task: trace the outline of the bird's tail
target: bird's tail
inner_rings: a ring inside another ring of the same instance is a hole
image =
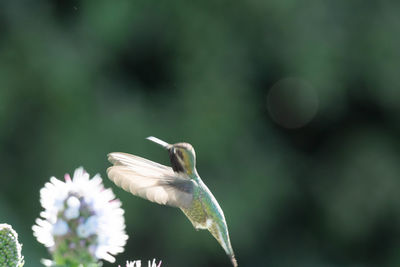
[[[232,248],[226,224],[222,225],[220,225],[214,222],[209,229],[208,229],[215,238],[220,244],[223,248],[227,255],[229,256],[234,267],[237,267],[238,265]]]
[[[238,267],[237,261],[236,260],[235,255],[231,254],[233,255],[229,255],[231,259],[232,264],[234,267]]]

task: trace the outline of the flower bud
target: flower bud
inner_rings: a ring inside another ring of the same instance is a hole
[[[19,267],[23,266],[24,262],[23,257],[21,254],[21,245],[18,241],[18,234],[14,231],[10,225],[6,224],[0,224],[0,266],[14,266]]]

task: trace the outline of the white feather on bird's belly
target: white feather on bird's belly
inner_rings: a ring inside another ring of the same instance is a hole
[[[213,222],[214,221],[210,218],[208,218],[205,223],[195,223],[195,228],[198,229],[208,229],[212,226]]]

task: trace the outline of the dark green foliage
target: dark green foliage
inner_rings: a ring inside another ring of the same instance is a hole
[[[127,259],[162,259],[165,266],[229,266],[229,261],[215,240],[205,231],[196,232],[179,210],[159,206],[134,197],[116,187],[106,179],[107,153],[115,151],[129,152],[169,165],[167,152],[148,142],[145,137],[153,135],[171,143],[183,141],[191,143],[196,150],[198,171],[224,210],[239,266],[400,266],[400,164],[400,23],[399,18],[400,2],[387,0],[379,1],[292,1],[288,0],[248,1],[62,1],[56,0],[6,1],[0,2],[0,220],[12,223],[20,233],[28,266],[40,266],[39,259],[49,257],[45,249],[34,240],[30,229],[40,211],[39,190],[52,174],[58,178],[82,165],[91,173],[99,172],[123,203],[130,238],[125,253],[116,258],[121,265]],[[307,102],[306,94],[294,94],[271,100],[270,90],[289,78],[295,78],[318,102]],[[312,115],[309,121],[302,121],[303,113]]]

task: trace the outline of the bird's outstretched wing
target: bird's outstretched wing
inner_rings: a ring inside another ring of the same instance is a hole
[[[107,172],[108,176],[116,185],[133,194],[153,202],[160,204],[186,208],[190,206],[193,199],[194,181],[190,179],[175,173],[171,168],[140,157],[125,153],[114,152],[107,155],[108,159],[114,166],[108,167]]]

